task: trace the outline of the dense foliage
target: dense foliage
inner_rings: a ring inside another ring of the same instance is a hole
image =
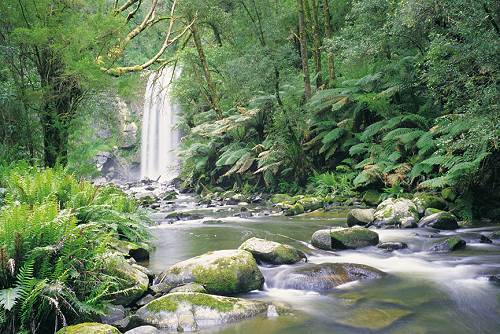
[[[200,11],[199,30],[216,90],[218,106],[214,105],[196,45],[178,52],[183,64],[183,76],[177,84],[178,95],[183,105],[185,129],[183,174],[189,185],[201,191],[208,185],[242,188],[263,187],[271,191],[298,192],[306,188],[322,193],[330,191],[348,195],[371,188],[395,192],[417,189],[434,191],[442,190],[453,199],[458,195],[457,211],[463,218],[472,219],[472,203],[492,205],[498,201],[500,118],[498,99],[499,50],[498,1],[390,1],[386,0],[352,1],[291,1],[269,2],[256,0],[231,2],[209,1],[210,11]],[[303,14],[304,38],[299,32]]]
[[[63,325],[92,318],[103,312],[105,304],[119,291],[123,290],[128,282],[121,281],[119,277],[109,274],[103,259],[111,250],[115,240],[119,239],[140,242],[147,241],[148,237],[144,218],[134,201],[130,199],[117,188],[109,186],[98,188],[85,181],[80,181],[60,168],[41,170],[22,164],[12,167],[1,167],[0,172],[0,253],[0,332],[52,332]]]
[[[500,112],[498,107],[499,3],[492,0],[403,0],[290,0],[276,1],[252,0],[114,1],[96,0],[74,1],[8,1],[0,4],[0,110],[0,159],[9,161],[21,158],[53,165],[57,161],[77,165],[97,151],[78,141],[83,138],[97,149],[102,144],[94,140],[88,128],[111,113],[98,102],[121,91],[130,93],[128,82],[138,80],[130,73],[170,66],[182,66],[182,76],[176,83],[176,95],[183,108],[183,177],[186,186],[201,191],[214,185],[251,191],[257,188],[275,192],[331,191],[350,196],[371,189],[396,193],[415,190],[443,191],[455,201],[463,218],[472,219],[474,204],[493,204],[498,198]]]

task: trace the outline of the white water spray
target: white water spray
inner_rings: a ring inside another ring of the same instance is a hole
[[[173,67],[165,67],[161,71],[150,74],[146,88],[144,110],[142,123],[141,146],[141,179],[148,178],[154,180],[168,181],[178,176],[179,170],[179,160],[177,152],[180,140],[180,134],[176,126],[178,114],[180,110],[179,106],[171,98],[171,81],[179,76],[179,71],[174,71]]]

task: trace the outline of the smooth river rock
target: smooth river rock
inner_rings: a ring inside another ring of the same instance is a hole
[[[113,304],[126,306],[139,299],[143,296],[148,289],[149,281],[147,274],[140,270],[138,265],[131,265],[120,253],[109,253],[104,257],[105,271],[109,274],[121,278],[120,283],[120,287],[113,291],[110,295]]]
[[[185,332],[195,331],[204,328],[226,324],[253,317],[260,314],[266,314],[269,304],[264,302],[245,299],[211,295],[199,293],[170,293],[155,300],[144,306],[137,311],[136,315],[142,323],[154,326],[161,329]]]
[[[389,198],[378,205],[374,215],[374,221],[373,225],[380,228],[391,228],[404,227],[406,228],[417,227],[417,223],[420,218],[417,207],[414,202],[408,199],[401,198],[399,199]]]
[[[347,224],[350,228],[352,226],[359,225],[364,226],[374,221],[374,214],[375,210],[373,209],[353,209],[348,213],[347,218]]]
[[[428,193],[416,193],[412,200],[415,204],[420,215],[423,215],[426,209],[431,208],[442,210],[444,210],[447,208],[447,204],[445,200],[444,200],[439,196],[434,194]]]
[[[57,332],[57,334],[120,334],[120,331],[114,327],[109,325],[97,323],[92,323],[83,323],[71,326],[64,327]]]
[[[379,237],[377,233],[364,227],[353,227],[349,228],[326,229],[317,231],[313,234],[311,242],[313,246],[324,250],[347,249],[351,249],[370,246],[377,245],[379,241]]]
[[[358,280],[373,279],[377,279],[382,277],[386,274],[379,270],[362,264],[342,263],[330,263],[316,264],[309,263],[298,266],[291,267],[279,272],[279,273],[273,277],[267,279],[266,283],[268,286],[273,288],[318,291],[325,291],[333,289],[339,285]]]
[[[457,236],[453,236],[455,237],[450,237],[443,240],[438,241],[435,243],[433,245],[430,249],[433,252],[446,252],[453,251],[465,248],[466,244],[466,241]]]
[[[385,242],[378,245],[378,248],[383,249],[387,251],[391,251],[403,249],[408,248],[408,246],[406,243],[402,242]]]
[[[208,293],[223,295],[232,295],[247,292],[261,288],[264,282],[264,278],[258,267],[256,262],[251,253],[244,250],[220,250],[207,253],[175,264],[155,278],[151,289],[158,293],[166,293],[176,287],[189,283],[197,283],[203,286]]]
[[[301,251],[291,246],[268,240],[253,237],[245,241],[239,248],[240,249],[250,252],[258,262],[261,262],[279,265],[284,264],[291,264],[296,263],[306,258],[306,255]]]
[[[459,228],[456,217],[452,214],[448,212],[438,212],[422,218],[417,225],[420,227],[431,227],[436,229],[445,230],[454,230]]]
[[[146,325],[147,326],[143,326],[137,327],[124,333],[125,334],[159,334],[162,332],[156,328],[152,326]]]

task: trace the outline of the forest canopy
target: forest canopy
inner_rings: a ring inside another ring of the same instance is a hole
[[[72,151],[83,152],[73,137],[89,119],[110,119],[109,108],[101,106],[109,91],[132,99],[137,92],[138,72],[170,66],[182,68],[181,78],[175,82],[177,100],[182,104],[183,156],[182,176],[185,186],[199,191],[212,186],[297,193],[320,187],[349,193],[377,189],[398,193],[413,190],[450,191],[461,200],[464,213],[470,219],[473,195],[498,193],[500,113],[498,109],[499,3],[491,0],[400,1],[378,0],[301,0],[267,1],[255,0],[111,1],[97,0],[75,1],[7,1],[0,5],[1,16],[0,57],[1,157],[3,161],[26,159],[48,165],[74,163],[86,155],[72,155]]]

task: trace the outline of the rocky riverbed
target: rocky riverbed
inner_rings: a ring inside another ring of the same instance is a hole
[[[151,183],[124,186],[150,211],[154,247],[149,254],[146,246],[120,245],[122,250],[138,261],[130,260],[126,264],[128,276],[137,281],[131,288],[131,294],[123,296],[101,321],[112,326],[89,324],[90,331],[85,331],[85,326],[66,329],[64,333],[115,333],[115,329],[130,334],[163,333],[181,331],[198,331],[204,333],[366,333],[370,332],[397,333],[496,333],[499,327],[500,265],[499,227],[461,228],[456,218],[446,210],[446,204],[435,198],[389,199],[372,208],[363,207],[353,202],[351,206],[341,206],[332,199],[294,198],[285,195],[268,198],[262,195],[246,196],[228,192],[203,198],[179,193],[172,187]]]

